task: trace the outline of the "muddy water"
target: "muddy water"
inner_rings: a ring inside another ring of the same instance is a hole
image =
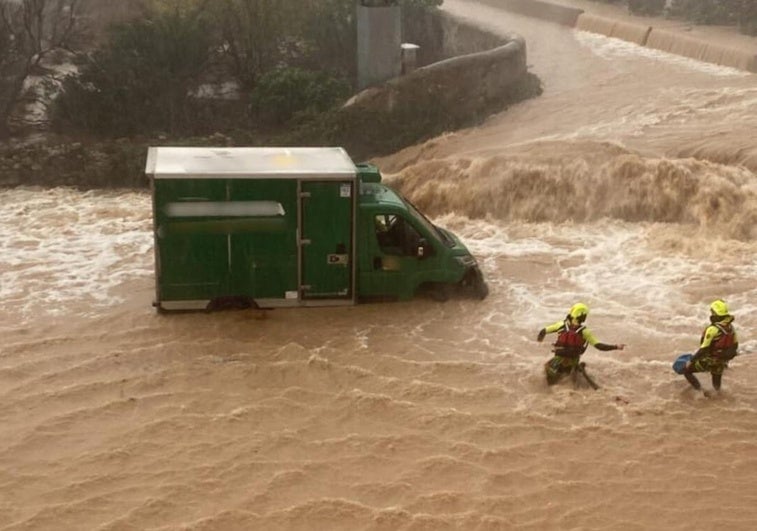
[[[487,300],[418,301],[339,308],[160,316],[150,306],[154,290],[150,208],[146,193],[21,189],[0,192],[0,529],[300,529],[304,530],[581,529],[752,529],[757,515],[757,392],[756,388],[757,260],[755,155],[756,77],[458,1],[446,0],[445,8],[493,29],[521,31],[528,41],[531,68],[545,81],[544,97],[521,104],[473,129],[446,135],[379,161],[394,183],[441,224],[460,235],[479,259],[492,288]],[[624,352],[588,351],[584,358],[602,389],[575,388],[567,382],[548,389],[540,372],[550,347],[534,340],[539,327],[558,320],[577,299],[590,305],[589,326],[601,341],[627,343]],[[712,298],[725,297],[735,314],[743,351],[724,376],[724,390],[711,400],[695,393],[669,369],[675,354],[695,349]]]

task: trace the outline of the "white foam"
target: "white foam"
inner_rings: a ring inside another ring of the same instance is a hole
[[[112,294],[113,288],[128,280],[151,275],[153,270],[150,199],[146,193],[124,192],[81,192],[70,189],[59,188],[50,190],[30,189],[16,189],[0,191],[0,201],[5,206],[0,212],[0,231],[4,236],[0,241],[0,305],[7,310],[25,314],[44,312],[54,314],[69,313],[68,303],[78,300],[94,308],[122,302]]]
[[[707,63],[632,43],[621,39],[608,37],[595,33],[580,30],[576,30],[576,39],[584,46],[591,49],[594,54],[605,59],[627,59],[633,57],[643,57],[659,61],[663,61],[669,64],[710,75],[729,77],[748,77],[750,73],[735,68]]]
[[[522,309],[519,318],[535,330],[544,325],[544,319],[550,315],[557,319],[577,300],[582,300],[593,308],[592,316],[627,320],[636,328],[635,333],[658,339],[688,338],[701,327],[710,298],[723,297],[730,303],[735,314],[745,316],[754,315],[757,296],[757,266],[747,253],[737,259],[712,262],[706,252],[701,256],[690,256],[672,251],[663,254],[652,245],[658,226],[651,224],[633,224],[608,220],[593,224],[565,225],[540,224],[503,226],[481,220],[469,221],[457,216],[446,216],[435,221],[456,230],[473,254],[481,259],[487,279],[505,293],[515,307]],[[534,279],[516,283],[498,270],[497,261],[501,257],[542,260],[545,256],[561,265],[559,279]],[[722,278],[732,278],[739,283],[722,282]],[[665,326],[660,327],[659,318],[665,319]]]
[[[558,318],[577,300],[583,300],[593,307],[593,316],[627,319],[646,334],[673,337],[688,335],[701,324],[703,303],[713,297],[726,297],[740,321],[743,315],[748,326],[757,308],[757,268],[748,251],[720,263],[708,255],[693,256],[672,252],[663,254],[652,246],[654,225],[608,221],[588,225],[504,224],[449,215],[435,221],[457,233],[479,259],[486,276],[496,291],[507,295],[508,303],[522,309],[523,324],[538,330],[546,319]],[[55,314],[71,312],[71,302],[85,303],[80,306],[95,309],[121,302],[114,294],[114,288],[133,279],[151,279],[154,273],[151,210],[147,192],[81,192],[68,189],[15,189],[0,192],[3,207],[0,216],[0,308],[25,314],[42,311]],[[545,261],[559,265],[559,278],[515,280],[502,271],[502,259]],[[659,314],[661,305],[665,305],[666,327],[661,327],[648,316]]]

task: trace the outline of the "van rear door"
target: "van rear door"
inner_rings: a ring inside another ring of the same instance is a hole
[[[332,299],[351,299],[353,295],[353,243],[355,207],[354,181],[301,181],[301,295],[303,299],[327,298]]]

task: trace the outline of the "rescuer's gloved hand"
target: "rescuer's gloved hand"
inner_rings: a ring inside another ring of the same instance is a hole
[[[541,329],[538,334],[537,339],[538,342],[542,342],[546,335],[546,331],[545,329]]]

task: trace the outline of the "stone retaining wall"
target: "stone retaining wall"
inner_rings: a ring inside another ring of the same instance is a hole
[[[366,90],[355,96],[347,105],[358,112],[365,110],[386,112],[391,113],[397,108],[428,102],[433,102],[440,106],[440,111],[444,111],[457,115],[469,115],[497,100],[507,87],[520,79],[527,71],[524,39],[518,36],[513,36],[508,43],[491,50],[454,57],[419,68],[410,74],[393,79],[383,85]]]
[[[432,59],[448,57],[425,65],[409,73],[363,91],[352,98],[340,112],[338,129],[340,133],[337,142],[359,158],[385,154],[438,134],[473,124],[491,114],[502,110],[512,103],[540,94],[541,86],[527,70],[525,41],[521,36],[514,34],[499,36],[466,24],[443,12],[423,11],[403,33],[412,42],[428,50],[421,63]]]
[[[417,20],[405,29],[405,35],[412,42],[430,50],[433,56],[441,59],[416,69],[409,74],[398,77],[359,93],[348,102],[347,107],[359,112],[360,110],[390,112],[399,107],[404,107],[429,101],[436,102],[447,112],[463,115],[473,113],[496,100],[509,86],[520,79],[527,73],[526,60],[526,45],[524,39],[516,34],[499,36],[461,22],[443,12],[424,12],[422,21]],[[418,101],[419,94],[423,101]]]

